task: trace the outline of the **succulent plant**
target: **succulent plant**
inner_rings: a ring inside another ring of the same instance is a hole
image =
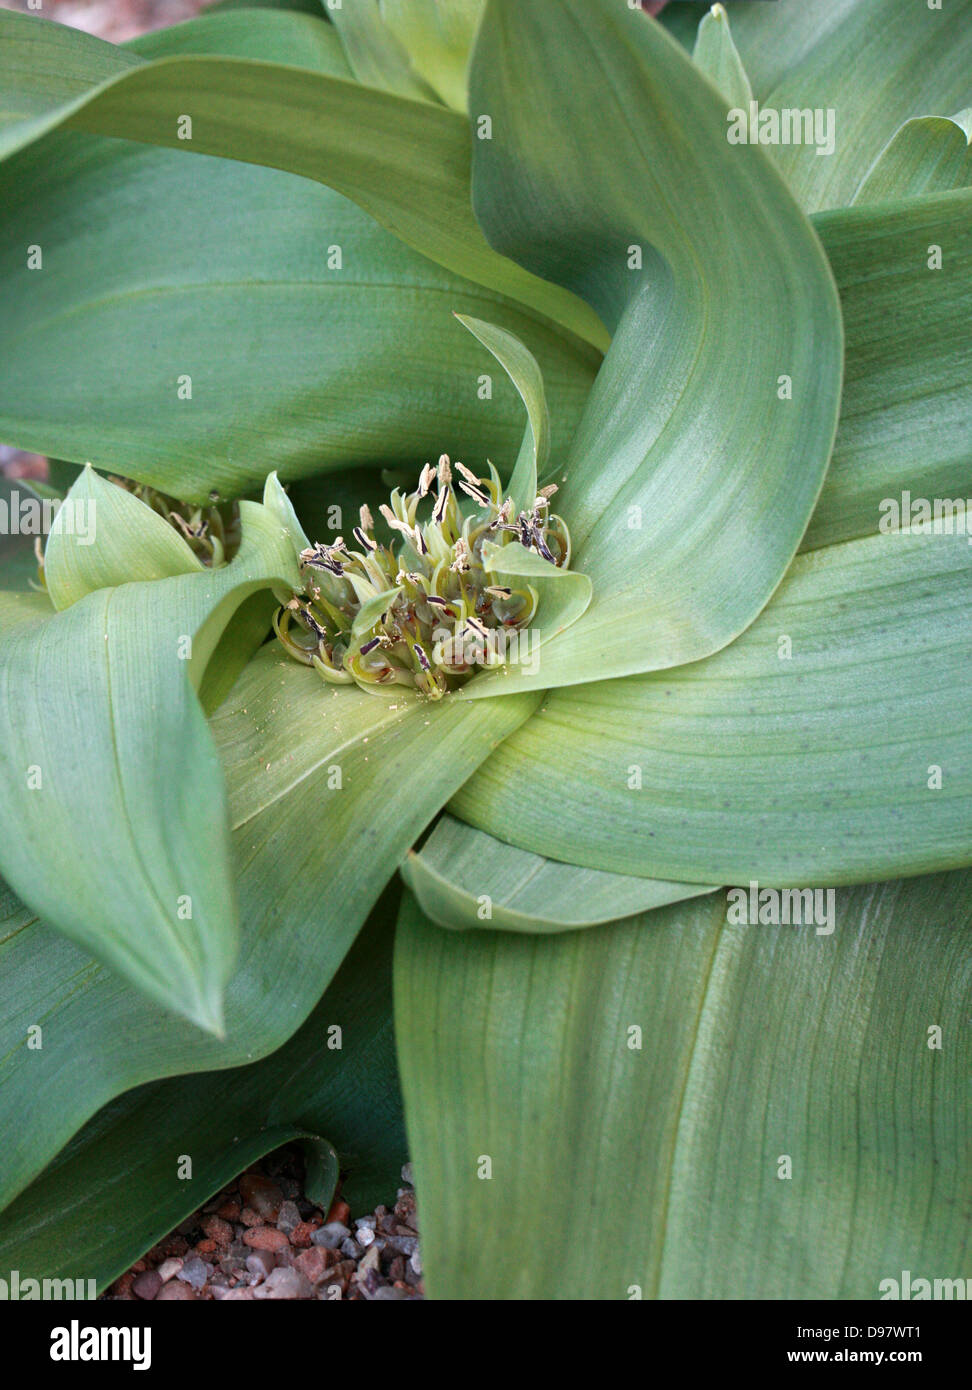
[[[0,504],[0,813],[3,1168],[0,1264],[32,1277],[113,1278],[234,1175],[284,1141],[302,1141],[315,1200],[387,1201],[406,1156],[415,1164],[427,1292],[436,1298],[876,1298],[901,1269],[965,1277],[968,1259],[972,748],[967,660],[972,590],[969,344],[972,3],[834,0],[668,5],[656,19],[624,0],[298,0],[257,9],[231,4],[118,48],[31,16],[0,12],[0,256],[4,300],[0,438],[52,458],[50,485],[8,483]]]

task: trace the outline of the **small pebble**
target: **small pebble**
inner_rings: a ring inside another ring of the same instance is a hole
[[[157,1270],[147,1270],[137,1275],[130,1288],[137,1298],[148,1301],[154,1300],[162,1287],[163,1282]]]
[[[276,1266],[276,1256],[269,1250],[258,1249],[251,1252],[246,1259],[246,1268],[252,1273],[262,1278],[267,1277]]]
[[[367,1226],[360,1226],[356,1233],[356,1240],[361,1247],[366,1249],[374,1243],[376,1238],[374,1229]]]
[[[314,1232],[311,1238],[313,1244],[331,1249],[338,1249],[344,1240],[350,1236],[350,1229],[341,1222],[330,1222]]]
[[[401,1169],[401,1175],[403,1182],[410,1186],[414,1186],[413,1173],[413,1167],[411,1162],[407,1162]]]
[[[308,1280],[313,1285],[318,1285],[325,1279],[328,1268],[328,1250],[318,1247],[313,1247],[299,1254],[295,1261],[295,1266]]]
[[[304,1275],[296,1268],[278,1267],[271,1272],[264,1283],[253,1290],[254,1297],[274,1300],[310,1298],[312,1292],[311,1285]]]
[[[189,1284],[193,1289],[200,1290],[204,1285],[212,1268],[197,1256],[193,1256],[183,1262],[182,1268],[177,1272],[177,1278],[185,1283]]]
[[[269,1179],[258,1174],[246,1173],[239,1179],[239,1189],[245,1204],[265,1220],[273,1222],[277,1219],[284,1197],[280,1187]]]
[[[186,1284],[176,1279],[162,1286],[155,1301],[191,1301],[197,1299],[197,1294]]]
[[[202,1228],[206,1236],[218,1246],[228,1246],[233,1238],[233,1228],[229,1223],[214,1214],[204,1218],[202,1222]]]
[[[257,1249],[278,1252],[289,1248],[289,1243],[284,1233],[268,1226],[259,1226],[248,1229],[245,1233],[243,1239],[245,1244],[252,1249]]]
[[[341,1242],[340,1249],[344,1255],[353,1260],[357,1260],[361,1253],[361,1248],[354,1239],[349,1237]]]
[[[287,1235],[291,1235],[301,1223],[300,1213],[295,1203],[290,1200],[285,1200],[281,1205],[276,1224],[278,1229]]]
[[[176,1275],[182,1267],[184,1261],[180,1258],[175,1257],[165,1259],[158,1267],[157,1272],[163,1284],[166,1283]]]

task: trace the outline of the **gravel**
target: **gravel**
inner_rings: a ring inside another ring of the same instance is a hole
[[[103,1297],[108,1301],[411,1300],[424,1297],[411,1165],[405,1165],[395,1203],[352,1219],[347,1203],[338,1197],[326,1214],[304,1196],[300,1161],[295,1151],[284,1149],[249,1170],[183,1222],[114,1283]]]

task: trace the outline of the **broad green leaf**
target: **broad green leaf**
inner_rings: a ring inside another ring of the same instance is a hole
[[[446,6],[439,0],[379,0],[382,21],[397,37],[408,56],[412,67],[446,105],[463,113],[467,108],[467,70],[478,23],[484,7],[484,0],[450,0]],[[362,0],[351,0],[359,5]]]
[[[698,886],[604,873],[554,861],[514,848],[445,814],[418,852],[411,850],[401,867],[402,876],[426,915],[441,926],[457,930],[482,929],[525,932],[553,933],[598,925],[651,910],[661,905],[716,890]]]
[[[54,521],[44,554],[45,585],[56,609],[64,609],[98,589],[113,588],[128,582],[144,582],[200,572],[205,568],[176,529],[151,508],[124,489],[104,480],[88,466],[71,488]]]
[[[840,424],[824,488],[802,545],[808,549],[876,532],[886,511],[881,503],[907,493],[928,499],[972,496],[972,345],[968,329],[972,308],[972,191],[964,191],[821,214],[814,218],[839,286],[847,343],[845,381]]]
[[[506,743],[501,760],[484,766],[452,801],[453,812],[469,823],[533,853],[616,873],[707,883],[835,884],[961,867],[972,862],[972,692],[963,674],[972,630],[972,555],[962,515],[948,523],[956,534],[882,534],[800,556],[762,616],[737,642],[713,658],[673,671],[551,692],[535,716]]]
[[[538,279],[489,249],[475,221],[469,201],[469,123],[457,113],[376,90],[318,71],[242,58],[192,55],[133,64],[133,55],[125,53],[119,78],[111,78],[92,60],[88,93],[65,97],[60,84],[47,82],[42,56],[53,26],[34,18],[0,11],[0,33],[13,57],[0,76],[0,113],[10,113],[0,151],[8,154],[60,125],[167,147],[195,155],[215,155],[285,170],[323,183],[351,199],[405,243],[454,273],[515,299],[603,349],[607,336],[595,313],[561,288]],[[17,124],[23,109],[45,111]],[[31,45],[21,43],[24,25],[33,29]],[[178,117],[192,115],[192,139]],[[268,17],[255,11],[250,22],[260,24]],[[84,52],[73,61],[83,70]]]
[[[731,107],[747,107],[753,96],[749,80],[732,38],[728,15],[723,5],[715,4],[702,20],[699,26],[693,53],[693,61],[729,103]]]
[[[327,1209],[339,1165],[348,1171],[342,1191],[364,1210],[394,1196],[405,1147],[392,1034],[391,959],[395,897],[387,894],[313,1013],[288,1043],[255,1065],[161,1081],[134,1090],[94,1117],[44,1172],[0,1217],[0,1258],[24,1278],[93,1278],[101,1289],[254,1159],[297,1137],[312,1140],[323,1158],[327,1183],[307,1195]],[[341,1050],[328,1047],[329,1028],[341,1027]],[[190,1181],[178,1169],[182,1153],[193,1158]]]
[[[456,1299],[880,1299],[887,1278],[964,1276],[972,1253],[967,1158],[972,1129],[968,1011],[972,933],[969,873],[841,890],[832,935],[817,935],[813,926],[735,925],[725,919],[723,895],[665,908],[629,922],[548,938],[494,932],[446,933],[426,922],[413,902],[402,905],[395,959],[396,1032],[409,1142],[421,1204],[423,1266],[429,1296]],[[941,1026],[944,1046],[934,1050],[930,1025]]]
[[[512,334],[492,324],[463,315],[456,315],[460,322],[482,343],[501,365],[514,385],[527,411],[528,423],[508,488],[516,513],[532,508],[537,495],[538,475],[544,473],[550,453],[550,423],[541,368],[532,353]]]
[[[836,424],[841,370],[841,326],[836,291],[819,242],[763,151],[727,143],[722,101],[663,28],[611,0],[566,0],[562,6],[519,6],[508,0],[489,0],[471,71],[472,108],[492,113],[493,139],[476,143],[473,202],[495,248],[586,296],[616,331],[558,482],[557,509],[571,527],[575,566],[590,576],[595,597],[585,615],[545,654],[542,684],[558,685],[683,664],[719,649],[747,627],[775,589],[799,543],[823,481]],[[528,683],[524,674],[506,683],[510,691]]]
[[[395,867],[450,796],[535,707],[531,696],[487,702],[472,709],[450,699],[434,706],[401,693],[378,697],[353,687],[326,687],[315,673],[268,645],[251,662],[210,724],[229,794],[233,879],[240,908],[241,944],[237,967],[225,989],[225,1039],[215,1039],[156,1006],[41,921],[3,942],[0,967],[9,1004],[0,1020],[0,1118],[6,1138],[0,1206],[21,1190],[99,1108],[127,1089],[162,1077],[245,1065],[283,1045],[308,1016],[329,983]],[[40,1018],[44,1024],[44,1047],[38,1053],[27,1048],[27,1028]],[[40,1088],[45,1092],[44,1107],[31,1103]]]
[[[482,350],[451,316],[454,308],[492,318],[528,343],[543,365],[554,414],[555,441],[563,449],[577,423],[599,359],[592,349],[568,344],[535,316],[444,271],[402,245],[346,199],[306,179],[228,161],[205,159],[203,165],[171,152],[59,132],[0,167],[0,267],[5,283],[5,352],[0,363],[0,435],[136,477],[172,494],[203,502],[214,487],[226,497],[255,489],[274,466],[288,479],[354,463],[406,465],[414,472],[441,452],[513,462],[522,434],[520,403],[510,383],[498,376],[490,399],[481,399]],[[25,245],[43,244],[44,271],[27,270]],[[241,215],[259,233],[239,235]]]
[[[907,120],[895,134],[861,183],[851,201],[856,204],[876,202],[966,187],[972,182],[972,151],[967,130],[955,119],[936,117],[924,117]]]
[[[222,1029],[222,994],[237,954],[238,928],[223,777],[212,739],[187,675],[194,634],[217,607],[227,622],[233,609],[256,587],[300,582],[290,540],[262,507],[244,502],[242,546],[231,564],[223,568],[93,590],[48,620],[4,630],[0,652],[0,820],[6,829],[0,847],[0,865],[12,888],[40,914],[154,1000],[215,1033]],[[116,554],[105,524],[92,552]],[[65,586],[72,571],[62,556],[60,575]],[[51,845],[57,845],[58,870],[51,872]]]
[[[937,9],[913,0],[868,0],[867,4],[838,2],[824,7],[825,16],[805,57],[783,74],[775,88],[759,100],[763,110],[809,110],[829,114],[829,127],[835,138],[832,150],[827,142],[769,146],[790,187],[811,212],[848,205],[876,159],[903,123],[915,116],[945,116],[968,104],[972,94],[972,0],[950,0]],[[733,33],[756,90],[761,88],[733,10]],[[818,7],[803,5],[809,24]],[[773,22],[782,28],[786,18],[781,12],[766,28]]]

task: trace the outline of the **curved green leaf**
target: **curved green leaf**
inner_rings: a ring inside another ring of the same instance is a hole
[[[343,44],[348,63],[357,80],[364,84],[417,100],[436,101],[436,94],[412,67],[408,53],[391,28],[384,22],[377,0],[353,0],[331,11],[331,19]]]
[[[61,930],[157,1001],[216,1033],[222,1029],[222,991],[236,958],[238,927],[223,775],[203,716],[187,675],[194,634],[217,607],[227,622],[233,608],[256,586],[300,582],[290,542],[262,506],[244,503],[242,546],[232,563],[224,568],[95,590],[46,621],[4,630],[0,653],[0,818],[6,830],[0,845],[2,872],[19,895]],[[104,525],[91,553],[116,554]],[[58,873],[51,873],[50,845],[58,845]]]
[[[719,649],[748,626],[779,581],[802,536],[824,477],[836,424],[841,368],[841,326],[836,292],[819,243],[763,151],[727,144],[722,101],[664,29],[611,0],[569,0],[557,7],[489,0],[470,75],[473,109],[491,112],[494,138],[476,142],[473,191],[477,215],[497,249],[586,296],[616,330],[564,468],[556,506],[571,528],[575,566],[590,576],[595,596],[585,616],[545,655],[543,684],[557,685],[682,664]]]
[[[550,452],[550,423],[541,368],[532,353],[512,334],[492,324],[457,313],[458,320],[482,343],[501,365],[515,387],[527,411],[528,421],[523,440],[508,487],[516,513],[532,508],[537,495],[538,477],[545,470]]]
[[[950,534],[884,534],[800,556],[761,617],[736,643],[716,656],[675,671],[551,692],[537,714],[504,745],[502,763],[484,766],[450,803],[456,815],[489,833],[537,854],[616,873],[686,881],[747,884],[752,880],[783,886],[844,883],[962,866],[972,862],[972,692],[963,674],[972,628],[969,600],[972,558],[961,515]]]
[[[748,77],[732,38],[728,15],[723,5],[715,3],[700,23],[693,53],[693,61],[733,107],[747,108],[753,96]]]
[[[389,894],[376,910],[314,1012],[288,1043],[255,1065],[162,1081],[136,1089],[92,1119],[43,1174],[0,1217],[0,1259],[24,1278],[91,1278],[102,1288],[255,1159],[293,1138],[311,1138],[329,1159],[330,1185],[309,1195],[327,1209],[337,1174],[332,1142],[347,1176],[342,1191],[363,1208],[391,1198],[406,1154],[392,1034],[391,961],[395,897]],[[334,1025],[341,1027],[340,1051],[327,1046]],[[187,1180],[180,1157],[192,1159],[191,1175]]]
[[[972,932],[969,873],[840,891],[833,935],[819,937],[812,928],[727,923],[722,896],[668,907],[633,921],[547,938],[492,932],[446,933],[424,921],[413,901],[402,906],[395,957],[396,1031],[410,1149],[422,1206],[422,1255],[428,1294],[450,1299],[879,1299],[887,1278],[964,1276],[972,1251],[966,1163],[972,1128],[968,1010]]]
[[[203,502],[213,488],[228,497],[257,488],[275,466],[287,480],[348,464],[405,466],[414,471],[441,453],[513,462],[522,436],[521,402],[505,377],[496,376],[489,400],[479,390],[483,353],[451,315],[458,308],[493,319],[525,340],[543,364],[554,413],[555,440],[563,449],[579,418],[599,360],[593,350],[570,345],[534,316],[442,270],[396,241],[347,200],[308,180],[226,160],[187,160],[172,152],[74,134],[55,134],[0,167],[0,272],[5,280],[5,352],[0,363],[0,436],[127,474],[180,497]],[[43,271],[27,270],[25,245],[43,244]],[[241,216],[259,232],[240,236]]]
[[[847,361],[841,417],[832,462],[802,546],[808,549],[876,532],[885,513],[884,499],[901,498],[903,491],[928,499],[972,496],[972,340],[967,329],[972,311],[972,191],[956,192],[822,214],[814,218],[840,289],[847,342]]]
[[[923,117],[909,120],[901,126],[865,177],[851,201],[858,204],[946,191],[967,186],[972,182],[972,148],[967,130],[953,118]]]
[[[831,3],[808,51],[795,66],[790,65],[773,90],[760,99],[763,108],[831,111],[834,149],[822,156],[814,143],[769,146],[790,187],[810,211],[847,206],[880,153],[903,123],[914,116],[946,115],[969,103],[972,60],[972,0],[952,0],[938,8],[908,0],[870,0],[866,3]],[[755,87],[760,87],[733,11],[733,32]],[[809,24],[818,7],[805,7]],[[775,21],[781,28],[786,21],[781,13]]]
[[[247,59],[196,55],[135,62],[133,55],[102,46],[122,56],[114,79],[92,60],[87,93],[47,81],[44,45],[51,43],[58,60],[63,39],[52,40],[48,22],[0,10],[0,28],[10,60],[0,74],[0,120],[8,113],[0,151],[8,154],[61,125],[203,155],[210,154],[286,170],[325,184],[351,199],[404,242],[452,272],[521,302],[601,348],[607,343],[603,325],[588,307],[556,285],[547,284],[494,253],[486,243],[469,207],[468,121],[444,108],[382,92],[319,71]],[[86,49],[71,61],[84,71]],[[186,139],[185,114],[192,117],[192,137]],[[44,113],[20,121],[23,109]],[[262,23],[267,16],[254,13],[251,23]],[[306,121],[307,110],[315,111],[315,121]],[[24,44],[25,26],[33,31]]]
[[[411,851],[401,866],[402,876],[425,914],[438,925],[457,930],[480,929],[544,933],[553,933],[598,925],[651,910],[662,905],[716,890],[712,888],[604,873],[554,861],[514,848],[445,814],[418,852]]]
[[[445,104],[458,111],[467,110],[467,70],[478,23],[484,6],[484,0],[449,0],[449,4],[443,6],[439,0],[379,0],[382,21],[397,38],[408,55],[411,66]]]
[[[145,582],[203,571],[204,567],[183,538],[160,515],[129,492],[101,478],[88,465],[68,492],[64,506],[57,512],[44,554],[45,585],[56,609],[64,609],[98,589],[113,588],[128,582]]]
[[[0,1114],[6,1139],[0,1205],[22,1190],[93,1113],[123,1091],[164,1076],[245,1065],[283,1045],[314,1008],[397,864],[449,797],[535,707],[531,697],[488,702],[471,709],[451,699],[434,706],[403,693],[372,695],[353,687],[325,687],[316,674],[268,646],[255,656],[210,724],[229,794],[233,879],[240,906],[241,943],[237,967],[225,988],[225,1038],[216,1040],[156,1006],[43,922],[34,921],[0,946],[6,1005],[0,1023]],[[29,1050],[27,1029],[40,1020],[44,1025],[44,1049]],[[45,1093],[44,1107],[31,1103],[40,1087]]]

